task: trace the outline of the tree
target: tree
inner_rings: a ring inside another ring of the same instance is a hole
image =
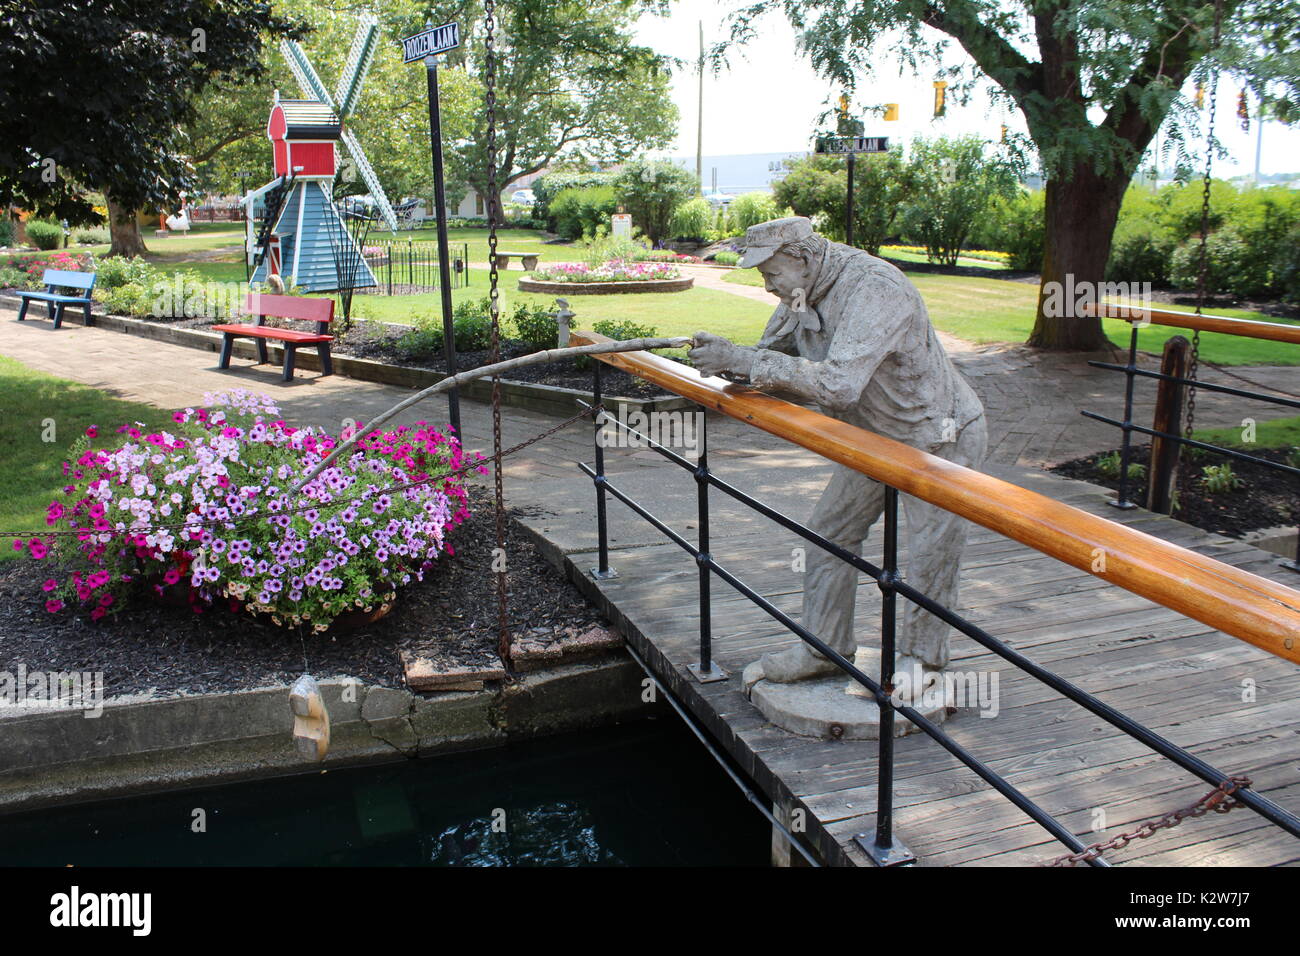
[[[970,58],[967,66],[953,73],[950,94],[967,97],[979,79],[992,83],[996,96],[1020,110],[1047,177],[1045,203],[1046,239],[1038,313],[1029,344],[1048,348],[1093,349],[1107,345],[1099,319],[1044,315],[1044,288],[1072,274],[1075,282],[1101,282],[1124,190],[1158,128],[1164,125],[1172,141],[1185,142],[1197,113],[1181,91],[1190,77],[1207,78],[1215,65],[1244,78],[1257,94],[1293,110],[1300,96],[1295,37],[1300,31],[1299,0],[1221,0],[1222,46],[1213,56],[1217,4],[1208,0],[1011,0],[997,5],[980,0],[760,0],[734,15],[732,40],[743,42],[753,35],[755,20],[769,10],[784,10],[817,70],[851,91],[859,75],[869,75],[885,44],[916,71],[941,64],[949,43],[955,41]]]
[[[263,68],[260,56],[264,35],[296,34],[297,27],[257,0],[172,0],[164,5],[148,0],[62,0],[56,5],[33,0],[0,0],[0,13],[11,35],[6,44],[6,67],[0,79],[0,203],[17,204],[76,223],[99,222],[85,193],[88,187],[102,190],[106,199],[113,254],[134,255],[146,251],[134,221],[138,208],[172,208],[193,182],[180,125],[192,119],[196,99],[210,82],[258,76]]]
[[[914,163],[905,161],[898,147],[882,154],[863,154],[855,159],[854,218],[854,244],[876,256],[882,244],[896,233],[896,223],[902,210],[915,194],[919,177]],[[845,205],[847,201],[847,172],[845,160],[840,157],[816,155],[787,161],[787,174],[773,186],[777,205],[790,207],[796,214],[815,219],[819,230],[835,240],[844,240]]]
[[[912,143],[910,168],[918,186],[905,216],[909,232],[921,239],[931,260],[954,266],[974,227],[996,198],[1010,199],[1018,189],[1016,172],[1012,164],[987,149],[988,144],[975,135],[951,138],[915,139]]]
[[[675,133],[678,112],[670,97],[666,61],[652,50],[634,43],[630,32],[642,11],[654,5],[638,0],[521,0],[497,6],[496,71],[497,189],[502,190],[521,177],[538,172],[562,156],[577,156],[605,164],[619,162],[639,151],[667,146]],[[499,195],[489,195],[486,111],[480,110],[468,135],[450,147],[447,166],[486,198],[497,218],[501,218]],[[487,65],[480,22],[467,42],[463,60],[481,85]]]
[[[668,160],[651,161],[643,158],[626,164],[614,181],[621,203],[649,240],[656,245],[669,237],[673,215],[681,205],[697,194],[698,180],[694,174]]]

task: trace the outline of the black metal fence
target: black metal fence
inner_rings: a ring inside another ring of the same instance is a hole
[[[911,864],[916,858],[893,832],[894,721],[897,714],[910,721],[1065,846],[1077,861],[1096,867],[1109,867],[1098,850],[1088,847],[1055,818],[917,710],[894,699],[895,643],[898,596],[914,603],[990,651],[1221,792],[1223,801],[1235,800],[1291,834],[1300,837],[1300,819],[1251,789],[1248,781],[1228,775],[1011,648],[1002,641],[906,583],[898,570],[898,489],[885,484],[883,564],[879,567],[721,479],[709,469],[707,453],[707,409],[698,405],[701,423],[697,459],[693,462],[602,410],[601,362],[595,362],[592,407],[602,412],[595,417],[595,467],[580,462],[579,466],[595,483],[598,533],[598,565],[591,573],[598,580],[616,575],[609,562],[607,496],[612,495],[691,556],[699,568],[699,660],[687,669],[701,682],[727,679],[712,661],[711,577],[719,578],[866,689],[880,708],[878,791],[875,833],[855,836],[855,843],[879,866]],[[715,559],[710,550],[709,489],[716,489],[871,577],[881,590],[881,672],[873,679],[745,583]],[[694,545],[612,482],[606,474],[601,430],[609,423],[635,439],[638,448],[647,447],[692,474],[698,487],[698,545]]]
[[[355,290],[361,294],[388,295],[410,295],[438,291],[440,275],[437,242],[408,240],[404,241],[367,242],[362,253],[378,283],[376,287]],[[459,249],[452,248],[451,275],[452,288],[468,287],[470,283],[468,244],[461,244]]]
[[[1177,386],[1174,402],[1181,407],[1183,388],[1223,394],[1291,409],[1300,409],[1300,400],[1251,390],[1204,382],[1183,376],[1141,369],[1137,365],[1138,335],[1145,322],[1133,321],[1126,365],[1089,360],[1089,366],[1124,373],[1125,379],[1124,420],[1120,421],[1086,410],[1080,410],[1083,416],[1120,428],[1122,434],[1116,507],[1127,510],[1138,506],[1129,497],[1132,432],[1173,443],[1177,447],[1189,447],[1236,461],[1246,462],[1300,479],[1300,469],[1284,462],[1273,461],[1235,449],[1198,440],[1183,434],[1137,424],[1133,421],[1135,382],[1139,377]],[[1281,562],[1283,566],[1300,572],[1300,528],[1298,528],[1296,552],[1292,559]],[[1176,408],[1173,420],[1178,422],[1179,416]],[[1149,467],[1156,466],[1154,455]],[[1171,324],[1166,313],[1164,324]]]

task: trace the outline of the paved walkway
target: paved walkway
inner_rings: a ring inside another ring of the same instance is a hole
[[[409,394],[409,390],[300,371],[292,385],[281,383],[276,367],[252,367],[239,359],[228,373],[216,369],[216,354],[72,324],[56,332],[43,318],[17,324],[14,304],[0,300],[0,353],[43,371],[99,388],[120,397],[173,409],[202,402],[204,394],[236,387],[259,390],[275,397],[289,420],[339,430],[344,419],[369,419]],[[1039,466],[1118,446],[1118,430],[1079,415],[1082,408],[1121,418],[1123,383],[1121,374],[1090,368],[1079,354],[1042,353],[1019,346],[978,347],[947,337],[950,352],[985,404],[990,426],[990,463]],[[575,459],[588,456],[590,435],[578,427],[568,434],[530,448],[507,472],[525,474],[569,472]],[[1272,411],[1241,400],[1202,393],[1198,400],[1198,422],[1205,425],[1235,425],[1251,413],[1265,419]],[[718,421],[718,446],[740,456],[789,447],[779,440],[730,421]],[[490,416],[486,406],[466,401],[463,414],[468,446],[484,448],[490,444]],[[506,443],[522,440],[553,422],[545,416],[511,409],[505,417]],[[1255,368],[1239,370],[1262,382],[1295,390],[1300,379],[1295,368]],[[1155,387],[1139,382],[1136,421],[1150,421]],[[445,416],[445,403],[437,398],[411,418]],[[1208,369],[1204,380],[1243,384]]]

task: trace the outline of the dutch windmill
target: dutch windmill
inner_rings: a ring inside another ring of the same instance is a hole
[[[395,214],[360,144],[345,124],[356,108],[378,41],[378,21],[372,14],[363,14],[334,94],[330,94],[297,41],[284,40],[280,48],[301,89],[304,100],[284,100],[276,93],[266,132],[272,143],[275,180],[246,195],[240,203],[248,206],[248,256],[253,269],[249,282],[268,282],[273,275],[310,293],[369,287],[377,284],[331,198],[338,167],[340,141],[345,147],[389,230],[397,229]],[[257,211],[262,225],[254,238],[252,222]]]

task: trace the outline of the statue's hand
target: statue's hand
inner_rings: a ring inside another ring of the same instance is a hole
[[[706,376],[718,375],[725,372],[749,376],[753,361],[752,350],[736,346],[726,338],[704,331],[700,331],[694,334],[695,345],[687,354],[696,369]]]

